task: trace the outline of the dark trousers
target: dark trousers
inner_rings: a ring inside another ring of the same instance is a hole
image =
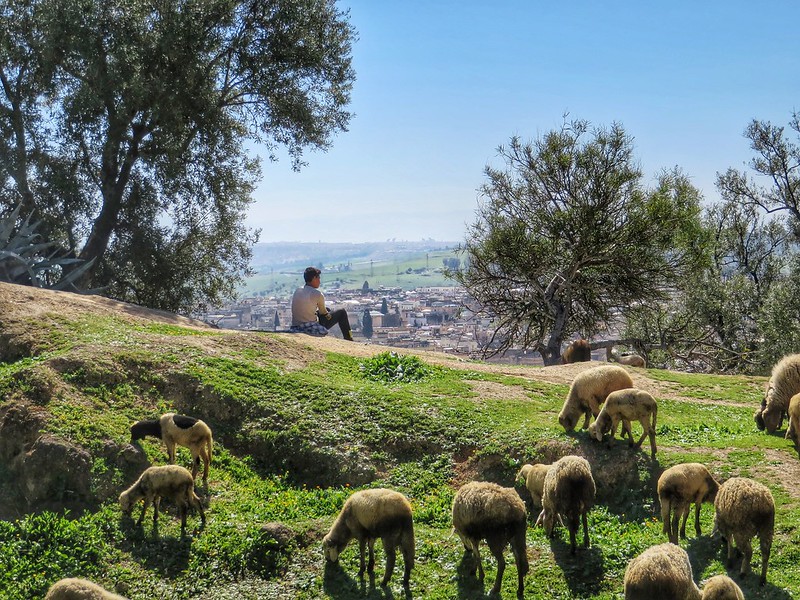
[[[348,316],[345,309],[337,309],[328,313],[330,318],[326,318],[325,316],[321,316],[317,319],[325,328],[329,330],[334,326],[338,324],[344,338],[352,341],[352,334]]]

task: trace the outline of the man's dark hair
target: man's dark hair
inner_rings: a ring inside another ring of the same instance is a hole
[[[303,273],[305,283],[309,283],[316,277],[321,275],[321,270],[317,268],[313,267],[307,267]]]

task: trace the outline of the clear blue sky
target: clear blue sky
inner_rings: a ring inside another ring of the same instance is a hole
[[[658,170],[680,165],[710,202],[719,199],[714,184],[716,174],[730,167],[743,168],[752,155],[743,131],[753,117],[786,126],[792,111],[800,108],[800,1],[689,0],[612,2],[512,0],[339,0],[359,34],[352,53],[357,76],[350,109],[355,114],[348,131],[337,135],[329,152],[307,152],[308,165],[296,174],[287,159],[263,164],[263,176],[247,224],[263,229],[261,242],[292,241],[354,242],[426,239],[463,241],[466,224],[473,221],[485,164],[500,165],[495,149],[515,134],[529,140],[561,125],[564,112],[600,127],[618,121],[635,140],[636,153],[649,186]]]

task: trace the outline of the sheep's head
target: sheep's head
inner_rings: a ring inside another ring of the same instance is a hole
[[[527,480],[528,473],[533,469],[532,465],[528,464],[524,464],[520,469],[515,479],[518,484],[525,485]]]
[[[346,543],[341,543],[333,538],[330,533],[325,536],[322,543],[323,547],[323,552],[326,560],[334,563],[338,561],[339,555],[347,545]]]
[[[126,515],[130,515],[133,509],[134,503],[133,499],[131,494],[124,492],[119,495],[119,502],[121,507],[122,513]]]
[[[559,422],[565,430],[567,432],[573,431],[579,419],[580,414],[571,412],[567,413],[563,411],[558,415]]]
[[[713,504],[715,501],[716,497],[719,487],[719,483],[712,477],[707,477],[706,483],[708,490],[703,497],[702,502]]]
[[[764,427],[768,433],[772,433],[781,426],[784,415],[784,411],[774,405],[768,405],[761,413],[761,420],[763,421]]]
[[[555,517],[555,513],[547,510],[543,508],[539,515],[535,524],[534,523],[534,528],[540,525],[543,527],[547,535],[550,536],[553,530]]]

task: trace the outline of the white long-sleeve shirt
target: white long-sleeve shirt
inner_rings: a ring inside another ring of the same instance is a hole
[[[297,289],[293,294],[291,307],[292,311],[292,325],[299,325],[304,323],[317,321],[317,310],[321,316],[328,313],[325,307],[324,296],[319,290],[310,285],[306,285]]]

